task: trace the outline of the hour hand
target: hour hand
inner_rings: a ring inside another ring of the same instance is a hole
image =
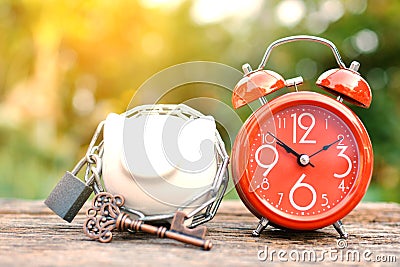
[[[300,154],[295,151],[283,142],[270,132],[267,133],[272,136],[272,137],[276,139],[276,143],[282,147],[286,150],[286,152],[294,154],[296,157],[300,157]]]
[[[285,149],[287,153],[291,153],[291,154],[295,155],[298,160],[299,164],[302,166],[311,165],[312,167],[316,167],[309,161],[309,157],[306,155],[297,153],[297,152],[283,142],[270,132],[267,133],[276,139],[276,143]],[[301,159],[306,158],[308,159],[305,161]]]
[[[286,152],[294,154],[296,157],[300,157],[300,154],[295,151],[291,148],[281,141],[277,139],[277,144],[284,148],[286,151]]]

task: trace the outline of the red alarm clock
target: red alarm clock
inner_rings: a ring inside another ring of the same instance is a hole
[[[232,151],[232,173],[238,194],[249,210],[260,219],[258,226],[253,232],[253,236],[259,236],[261,231],[269,225],[296,230],[312,230],[322,228],[332,224],[343,239],[348,236],[340,220],[353,210],[365,194],[371,179],[373,166],[373,152],[371,142],[367,132],[361,121],[353,111],[343,104],[343,100],[365,108],[369,108],[372,98],[369,84],[358,74],[359,62],[353,62],[348,69],[342,61],[338,51],[333,43],[320,37],[300,35],[279,39],[269,46],[258,69],[253,72],[248,64],[243,65],[244,75],[234,89],[232,99],[233,107],[236,109],[257,99],[261,100],[262,106],[248,118],[237,135]],[[286,80],[280,75],[264,68],[272,49],[282,44],[295,41],[309,41],[323,44],[331,48],[339,67],[323,73],[316,82],[319,87],[336,96],[335,98],[315,92],[297,90],[297,86],[303,82],[302,77]],[[268,103],[265,97],[273,92],[288,86],[296,86],[296,91],[279,96]]]

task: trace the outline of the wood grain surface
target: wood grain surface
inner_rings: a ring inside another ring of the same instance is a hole
[[[342,249],[338,247],[339,236],[332,226],[315,231],[299,232],[277,229],[269,227],[258,238],[250,236],[258,221],[239,201],[223,201],[215,218],[205,225],[209,228],[205,238],[212,240],[214,246],[209,252],[170,239],[160,239],[145,233],[114,233],[113,242],[105,244],[90,240],[82,231],[82,226],[86,217],[84,212],[88,207],[88,203],[71,223],[67,223],[54,214],[40,201],[0,199],[0,266],[256,266],[297,264],[316,265],[336,265],[340,264],[353,265],[386,266],[400,266],[400,205],[393,203],[362,203],[346,217],[342,220],[350,236],[347,242],[347,247]]]

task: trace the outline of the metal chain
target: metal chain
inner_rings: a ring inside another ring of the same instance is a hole
[[[102,165],[102,161],[99,155],[95,154],[91,154],[85,158],[89,158],[90,159],[86,161],[88,166],[87,171],[85,175],[85,180],[87,185],[93,185],[96,194],[104,191],[101,181],[100,174],[101,176]]]
[[[96,145],[105,122],[103,121],[99,123],[99,124],[92,138],[85,156],[86,160],[87,168],[86,166],[85,180],[86,184],[91,184],[96,195],[97,194],[104,191],[101,180],[102,170],[102,157],[104,152],[103,147],[103,139]]]

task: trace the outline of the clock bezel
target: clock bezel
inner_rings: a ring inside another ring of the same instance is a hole
[[[316,92],[300,91],[286,94],[276,98],[267,104],[262,106],[251,115],[246,121],[237,135],[232,151],[232,174],[238,194],[246,206],[253,214],[259,218],[263,217],[269,220],[275,225],[290,229],[301,230],[309,230],[318,229],[330,225],[343,218],[354,209],[364,196],[366,192],[372,176],[373,164],[373,154],[372,145],[368,134],[362,122],[354,112],[342,103],[325,95]],[[346,196],[339,204],[328,211],[315,215],[302,217],[295,215],[277,213],[262,202],[255,192],[249,192],[250,181],[250,177],[246,168],[249,157],[249,146],[248,133],[254,127],[266,116],[269,116],[289,107],[297,106],[298,105],[308,105],[321,107],[335,114],[343,120],[353,134],[357,143],[359,150],[359,170],[355,183]]]

